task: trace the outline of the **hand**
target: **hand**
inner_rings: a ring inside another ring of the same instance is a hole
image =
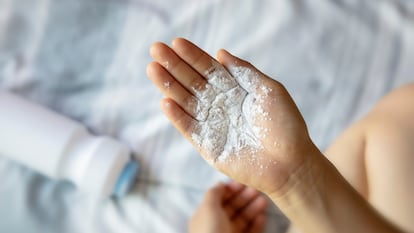
[[[166,115],[183,136],[191,142],[199,151],[203,158],[216,168],[234,179],[264,192],[269,195],[282,195],[297,183],[297,176],[306,176],[306,169],[310,166],[309,155],[315,152],[319,152],[310,139],[305,123],[294,102],[284,87],[278,82],[268,77],[259,71],[250,64],[234,56],[224,50],[220,50],[216,60],[193,44],[184,39],[175,39],[172,44],[172,48],[162,43],[155,43],[151,48],[150,52],[155,61],[149,64],[147,68],[147,74],[166,97],[161,102],[161,107]]]
[[[155,43],[151,48],[151,54],[155,61],[148,66],[147,72],[149,76],[166,97],[161,103],[162,110],[174,125],[198,150],[205,160],[235,180],[253,187],[266,193],[281,209],[289,219],[303,230],[310,232],[331,232],[336,231],[351,232],[399,232],[392,224],[383,219],[346,181],[337,170],[323,155],[312,142],[303,119],[289,94],[281,84],[271,79],[246,62],[221,49],[216,60],[191,43],[183,39],[175,39],[171,48],[161,43]]]
[[[189,233],[214,233],[218,232],[227,233],[245,232],[252,233],[258,233],[263,232],[265,221],[265,210],[268,204],[267,199],[257,191],[253,189],[236,182],[231,182],[227,184],[220,183],[212,188],[206,193],[203,201],[189,222]]]

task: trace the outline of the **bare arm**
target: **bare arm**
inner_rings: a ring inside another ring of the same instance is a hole
[[[343,178],[334,167],[320,152],[312,142],[308,134],[305,122],[291,97],[283,85],[260,72],[250,64],[222,50],[218,52],[218,60],[214,59],[193,44],[183,39],[175,39],[171,47],[161,43],[154,44],[151,49],[151,54],[155,61],[149,65],[147,71],[148,75],[166,97],[161,103],[162,110],[178,130],[195,146],[206,161],[216,168],[239,182],[255,188],[267,194],[280,209],[289,217],[291,221],[305,232],[400,232],[378,214]]]

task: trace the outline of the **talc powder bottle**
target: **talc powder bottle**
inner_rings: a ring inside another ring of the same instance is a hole
[[[133,184],[138,170],[138,163],[131,159],[130,151],[125,145],[109,137],[91,135],[83,125],[49,110],[39,105],[27,101],[10,93],[0,91],[0,155],[14,160],[51,178],[70,181],[81,191],[97,197],[104,198],[112,196],[121,197],[127,193]]]

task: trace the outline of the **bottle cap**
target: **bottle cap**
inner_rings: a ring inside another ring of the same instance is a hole
[[[126,195],[130,190],[133,186],[135,182],[135,179],[137,175],[139,168],[139,164],[135,161],[132,160],[127,163],[118,179],[118,180],[115,185],[114,192],[113,190],[112,196],[116,198],[120,198]]]

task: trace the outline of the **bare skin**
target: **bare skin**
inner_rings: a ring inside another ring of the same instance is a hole
[[[220,232],[228,232],[234,233],[238,232],[257,233],[263,232],[265,224],[265,210],[268,204],[267,199],[257,191],[253,189],[236,182],[231,182],[227,184],[220,183],[210,189],[206,193],[203,201],[191,219],[189,226],[189,232],[205,233]]]
[[[279,83],[271,79],[257,70],[250,64],[233,56],[224,50],[220,50],[217,56],[217,62],[225,69],[232,65],[245,67],[258,74],[262,83],[271,89],[268,99],[262,107],[276,120],[257,119],[255,123],[270,130],[269,136],[260,140],[264,148],[254,156],[258,158],[256,163],[248,163],[249,153],[242,154],[239,160],[232,163],[224,163],[216,162],[211,165],[236,180],[264,192],[285,213],[296,226],[304,232],[399,232],[398,228],[384,218],[346,181],[332,164],[315,146],[309,136],[304,120],[292,99],[284,87]],[[189,100],[195,98],[194,88],[203,88],[206,81],[205,72],[211,68],[213,58],[191,43],[183,39],[175,39],[170,47],[161,43],[155,43],[151,48],[151,54],[155,61],[149,65],[147,71],[148,75],[164,94],[167,98],[161,101],[161,107],[166,115],[174,125],[199,151],[206,160],[211,162],[211,152],[201,148],[192,141],[191,135],[197,122],[194,117],[194,110],[190,109]],[[335,163],[336,156],[331,152],[330,160]],[[254,171],[264,168],[263,174],[258,174]],[[169,83],[168,89],[164,83]]]
[[[414,173],[412,167],[414,160],[414,84],[410,84],[397,89],[392,92],[384,98],[362,119],[349,128],[324,152],[328,159],[332,162],[351,185],[385,217],[407,232],[414,232],[414,199],[414,186],[412,180]],[[291,227],[290,232],[300,232],[296,227]]]
[[[264,83],[273,90],[267,97],[266,103],[274,103],[272,99],[278,98],[279,105],[263,106],[274,119],[280,119],[272,121],[259,120],[263,127],[269,129],[272,136],[263,140],[264,150],[256,155],[257,160],[256,164],[247,163],[246,161],[250,155],[248,150],[240,156],[246,159],[236,161],[230,164],[226,163],[215,163],[214,167],[236,180],[267,193],[271,193],[277,190],[280,191],[291,175],[299,170],[308,158],[303,154],[317,153],[317,149],[309,138],[303,119],[290,96],[281,84],[261,74]],[[199,151],[206,160],[210,161],[212,156],[210,151],[206,151],[193,142],[191,135],[197,122],[194,118],[194,111],[188,103],[192,98],[197,98],[192,91],[192,86],[201,89],[205,86],[206,80],[204,73],[212,67],[213,58],[187,41],[178,39],[173,42],[172,49],[161,43],[157,43],[152,46],[150,51],[155,61],[149,65],[147,71],[150,78],[160,89],[167,98],[162,100],[161,108],[174,125]],[[249,64],[234,57],[222,49],[218,55],[218,61],[225,65],[236,65],[249,67],[259,73]],[[257,171],[261,164],[269,165],[263,172],[263,176],[249,176]],[[169,83],[169,87],[165,87],[164,83]],[[274,144],[275,140],[279,143]]]

